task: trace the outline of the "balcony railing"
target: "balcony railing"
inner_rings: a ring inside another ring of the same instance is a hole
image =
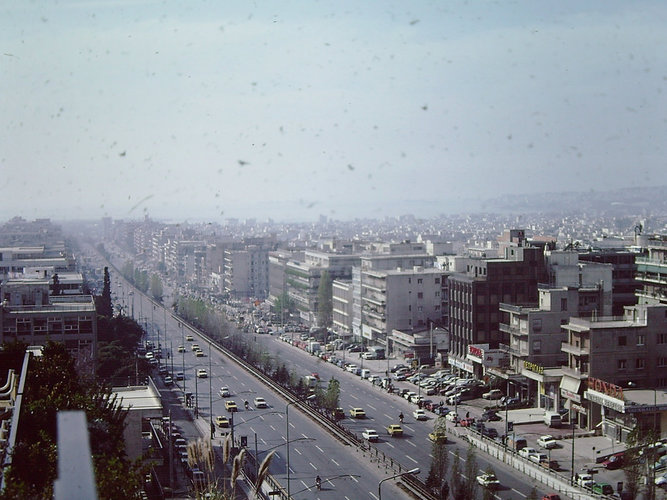
[[[575,346],[566,342],[561,342],[561,351],[578,356],[590,356],[590,350],[581,347]]]
[[[580,379],[580,380],[588,378],[588,374],[587,369],[585,371],[580,369],[572,368],[568,366],[562,366],[561,368],[564,374],[574,378]]]
[[[528,332],[527,331],[523,331],[519,328],[507,324],[501,323],[499,325],[499,329],[501,332],[508,333],[515,336],[528,336]]]

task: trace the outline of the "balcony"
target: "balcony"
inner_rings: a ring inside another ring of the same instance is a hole
[[[561,368],[564,374],[569,376],[569,377],[581,380],[589,378],[588,377],[587,367],[585,371],[576,368],[572,368],[568,366],[562,366]]]
[[[500,323],[499,326],[499,330],[502,332],[507,333],[514,336],[528,336],[528,332],[524,331],[517,327],[514,327],[510,325],[502,323]]]
[[[589,349],[581,348],[583,347],[578,347],[567,342],[561,342],[561,351],[577,356],[589,356],[590,352]]]

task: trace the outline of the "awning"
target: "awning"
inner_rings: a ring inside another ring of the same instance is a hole
[[[572,378],[566,376],[562,376],[560,383],[560,388],[572,393],[578,394],[581,384],[581,380]]]

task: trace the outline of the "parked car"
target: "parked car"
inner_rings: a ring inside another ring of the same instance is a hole
[[[612,486],[610,484],[606,483],[595,483],[592,487],[593,494],[594,493],[604,495],[610,495],[614,494],[614,490]]]
[[[551,449],[557,447],[557,442],[553,436],[549,435],[545,435],[538,438],[537,443],[540,447],[547,449]]]
[[[455,423],[459,421],[459,417],[458,416],[455,412],[451,411],[452,412],[447,413],[445,417],[447,421],[453,422]]]
[[[170,376],[168,375],[164,377],[164,384],[168,386],[173,385],[173,378]]]
[[[480,418],[481,421],[500,421],[501,417],[497,414],[495,410],[487,410],[482,413],[482,414]]]
[[[371,429],[365,429],[362,433],[363,438],[374,442],[379,440],[379,436],[378,434],[375,430]]]
[[[498,431],[494,428],[485,427],[482,431],[482,434],[487,437],[491,439],[495,439],[499,437]]]
[[[427,420],[428,418],[426,413],[425,410],[421,409],[415,409],[413,412],[413,417],[417,420]]]
[[[498,389],[494,389],[490,391],[483,394],[482,393],[482,397],[483,399],[492,400],[496,400],[500,399],[503,395],[502,393],[503,392]]]
[[[592,475],[588,473],[575,473],[574,480],[576,484],[582,487],[591,488],[595,484],[595,480],[594,480]]]
[[[521,449],[518,451],[519,455],[525,458],[529,458],[531,454],[536,454],[538,453],[536,449],[531,447],[525,447]]]
[[[177,381],[181,381],[184,380],[184,373],[182,371],[178,371],[176,374],[176,377],[175,377]]]
[[[332,415],[333,418],[336,422],[345,418],[345,414],[343,408],[338,407],[333,410]]]
[[[549,493],[551,494],[547,494],[542,497],[542,500],[561,500],[561,498],[558,494],[554,493]]]
[[[388,434],[393,437],[403,436],[403,430],[401,426],[397,424],[390,424],[386,429]]]
[[[492,489],[496,489],[500,486],[500,482],[495,475],[491,473],[484,473],[476,478],[477,482],[482,486],[486,488]]]
[[[397,364],[393,366],[390,371],[393,373],[394,373],[400,369],[403,368],[407,369],[409,368],[405,365],[403,364]]]
[[[610,456],[604,461],[600,464],[604,467],[610,470],[620,469],[623,465],[624,459],[624,452],[620,452]]]

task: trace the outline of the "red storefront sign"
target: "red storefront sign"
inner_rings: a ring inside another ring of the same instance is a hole
[[[618,386],[602,380],[590,377],[589,377],[587,381],[588,389],[608,395],[617,399],[624,400],[622,387]]]

